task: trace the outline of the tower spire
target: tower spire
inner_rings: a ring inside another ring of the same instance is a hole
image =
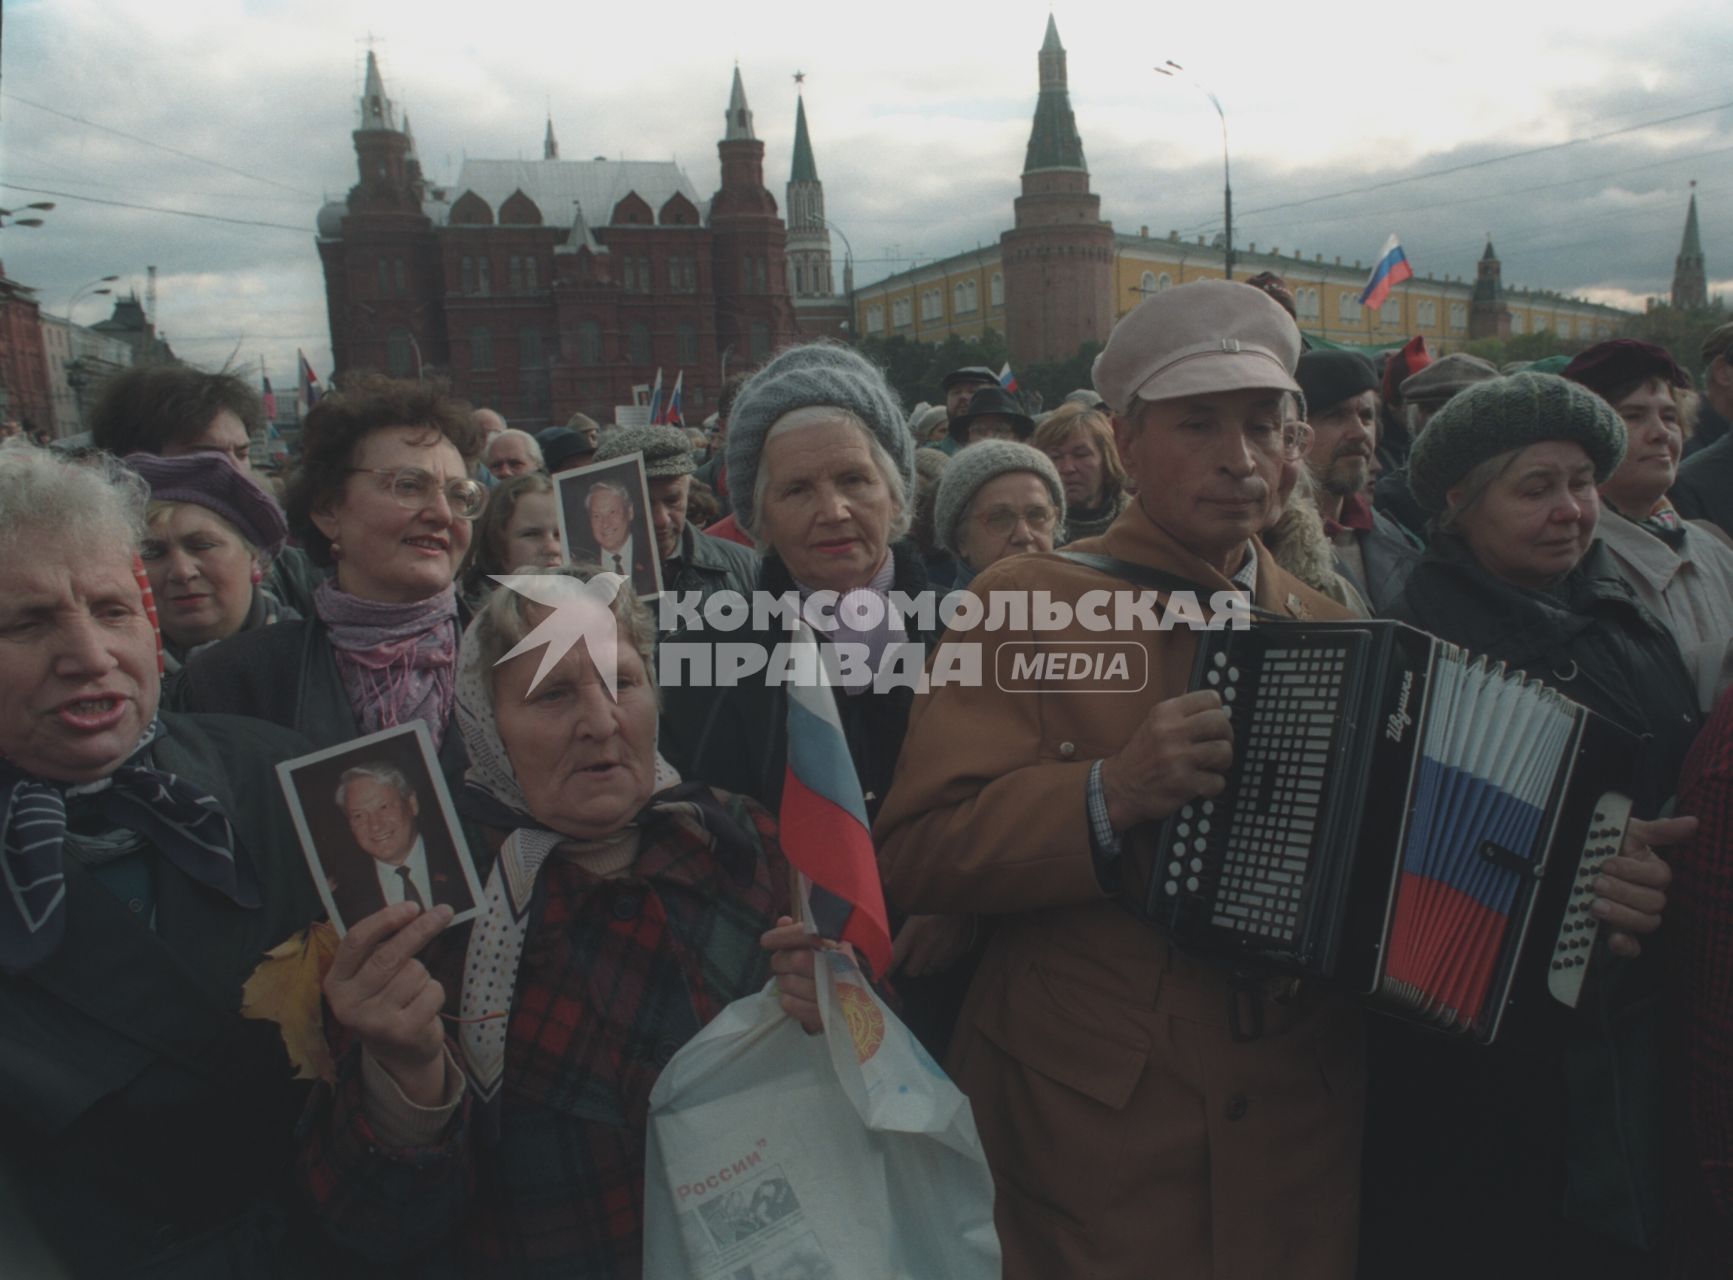
[[[550,114],[547,119],[544,141],[543,160],[554,160],[559,158],[559,149]]]
[[[1695,191],[1696,181],[1692,180],[1686,221],[1679,253],[1676,258],[1671,300],[1673,307],[1687,310],[1705,308],[1708,304],[1706,266],[1700,236]]]
[[[375,52],[368,50],[363,91],[360,101],[360,129],[396,131],[394,106],[385,91]]]
[[[803,96],[797,93],[797,115],[790,182],[819,182],[808,132]]]
[[[727,112],[727,126],[724,141],[755,140],[752,123],[752,114],[747,103],[739,69],[737,65],[734,69],[730,100]]]
[[[1076,128],[1073,110],[1069,100],[1066,52],[1060,41],[1054,18],[1050,13],[1044,41],[1039,54],[1039,95],[1026,154],[1025,173],[1056,169],[1087,171],[1081,140]]]

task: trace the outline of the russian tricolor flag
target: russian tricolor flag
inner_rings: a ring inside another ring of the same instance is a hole
[[[784,683],[787,694],[787,737],[786,770],[779,815],[781,844],[787,859],[806,881],[810,924],[819,936],[851,943],[869,962],[874,978],[882,978],[890,969],[892,953],[889,924],[863,797],[835,703],[835,697],[814,633],[803,621],[794,642],[811,661],[800,665],[801,677]]]
[[[662,414],[663,397],[661,368],[658,366],[650,397],[648,421],[652,424],[659,424],[663,421]]]
[[[303,411],[310,410],[317,402],[321,394],[317,377],[309,361],[301,350],[297,348],[299,389],[300,400]]]
[[[676,381],[668,397],[666,405],[661,412],[661,416],[654,420],[657,424],[676,425],[683,425],[682,400],[683,370],[677,373]]]
[[[1003,365],[998,377],[999,383],[1003,389],[1009,393],[1015,393],[1018,389],[1018,382],[1008,362]]]
[[[1391,234],[1378,260],[1359,299],[1363,307],[1374,309],[1381,307],[1395,285],[1412,278],[1414,273],[1400,245],[1397,235]]]

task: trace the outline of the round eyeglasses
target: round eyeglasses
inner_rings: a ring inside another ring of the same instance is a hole
[[[1031,506],[1020,510],[1009,507],[996,507],[976,516],[976,520],[991,533],[997,536],[1008,536],[1013,533],[1019,521],[1027,523],[1031,531],[1038,534],[1048,532],[1056,525],[1057,511],[1049,506]]]
[[[1285,461],[1292,461],[1303,457],[1309,450],[1314,437],[1314,431],[1307,422],[1296,420],[1286,420],[1281,425],[1278,439],[1281,453]]]
[[[453,515],[466,521],[474,521],[486,506],[487,490],[479,483],[471,479],[453,479],[441,485],[439,477],[419,466],[408,466],[401,468],[348,468],[349,473],[367,473],[389,478],[389,493],[397,505],[409,510],[420,511],[432,505],[438,492],[443,492]]]

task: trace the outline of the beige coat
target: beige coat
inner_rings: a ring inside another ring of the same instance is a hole
[[[1603,511],[1595,531],[1638,599],[1665,624],[1677,641],[1687,669],[1696,681],[1701,711],[1712,710],[1721,692],[1733,681],[1733,550],[1714,527],[1698,521],[1686,521],[1686,540],[1677,551],[1633,522],[1608,509]]]
[[[1176,953],[1164,937],[1103,895],[1091,857],[1085,798],[1090,765],[1120,748],[1153,704],[1185,691],[1196,643],[1191,631],[1119,633],[1148,655],[1149,685],[1130,697],[1055,687],[1022,693],[1000,692],[994,678],[996,651],[1007,642],[1101,639],[1076,625],[1070,632],[976,634],[984,643],[982,688],[943,686],[918,699],[878,829],[886,892],[899,907],[916,913],[973,912],[992,917],[992,936],[957,1026],[949,1067],[970,1099],[995,1176],[1007,1280],[1074,1280],[1160,1276],[1178,1280],[1342,1280],[1353,1271],[1364,1076],[1360,1014],[1306,990],[1282,1003],[1257,996],[1266,1033],[1246,1044],[1229,1034],[1231,986],[1223,970]],[[1219,591],[1228,580],[1165,537],[1135,503],[1104,537],[1075,547],[1170,570]],[[1070,601],[1114,582],[1052,556],[1023,556],[994,566],[971,583],[974,592],[1045,590]],[[1257,603],[1290,616],[1343,617],[1344,610],[1288,575],[1259,547]],[[1127,859],[1147,867],[1152,833],[1146,826],[1127,835]]]

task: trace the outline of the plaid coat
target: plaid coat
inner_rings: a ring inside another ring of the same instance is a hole
[[[644,1161],[649,1094],[660,1072],[679,1048],[730,1001],[763,988],[770,962],[758,939],[788,908],[788,873],[771,814],[749,799],[703,788],[681,788],[679,802],[646,810],[640,854],[626,875],[603,880],[566,859],[550,858],[539,879],[512,1004],[496,1135],[467,1096],[438,1146],[409,1150],[387,1148],[363,1113],[358,1048],[345,1053],[336,1088],[308,1132],[303,1154],[306,1181],[328,1229],[337,1239],[380,1261],[408,1261],[414,1275],[556,1276],[581,1280],[639,1276],[641,1270]]]

